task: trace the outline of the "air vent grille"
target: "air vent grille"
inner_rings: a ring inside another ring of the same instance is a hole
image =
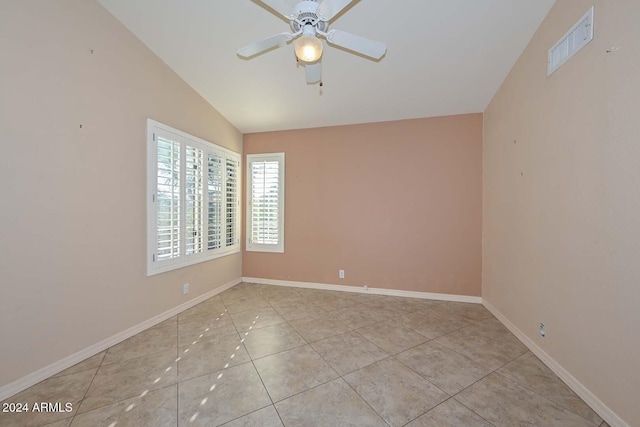
[[[593,28],[594,8],[592,8],[548,51],[548,75],[550,75],[571,58],[576,53],[592,40],[594,35]]]

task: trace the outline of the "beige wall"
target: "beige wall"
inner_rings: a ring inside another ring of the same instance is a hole
[[[483,297],[630,425],[640,426],[638,395],[640,389],[640,116],[640,2],[633,0],[558,0],[486,111],[484,141]],[[546,76],[546,51],[595,3],[595,40],[550,77]],[[547,327],[547,337],[543,339],[538,336],[538,324],[541,320]],[[613,47],[620,48],[612,53],[605,53]]]
[[[243,275],[250,277],[384,288],[476,296],[481,294],[481,204],[482,114],[244,135],[245,154],[272,152],[286,152],[285,254],[243,252]],[[338,269],[345,269],[346,279],[338,279]]]
[[[0,380],[1,386],[78,351],[241,276],[241,254],[151,277],[146,277],[145,209],[146,119],[151,118],[236,151],[242,151],[242,135],[95,1],[77,0],[32,0],[28,1],[2,1],[0,15],[0,118],[2,205],[0,212]],[[182,283],[191,283],[189,297],[182,297]]]

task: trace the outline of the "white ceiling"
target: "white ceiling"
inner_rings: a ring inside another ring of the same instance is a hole
[[[236,54],[237,49],[255,41],[289,30],[288,23],[271,13],[255,0],[98,0],[179,75],[243,133],[373,122],[468,113],[483,111],[551,7],[556,0],[359,0],[333,21],[330,27],[388,43],[387,55],[378,63],[326,45],[322,61],[324,87],[306,84],[304,67],[297,67],[292,44],[273,50],[249,60],[240,59]],[[297,0],[286,0],[293,7]]]

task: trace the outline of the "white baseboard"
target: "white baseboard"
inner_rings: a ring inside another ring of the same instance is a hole
[[[200,303],[211,297],[216,295],[240,283],[242,279],[238,278],[202,295],[147,320],[90,346],[40,369],[8,384],[0,387],[0,401],[16,394],[62,371],[131,337]]]
[[[374,294],[381,295],[438,300],[456,302],[475,303],[482,304],[482,297],[447,294],[421,292],[378,288],[368,288],[366,291],[363,287],[327,284],[268,279],[248,277],[242,277],[243,282],[279,286],[338,291],[356,293]]]
[[[550,369],[563,381],[602,418],[612,427],[631,427],[599,399],[587,388],[549,355],[531,339],[520,330],[501,313],[485,299],[482,299],[482,304],[522,342]]]

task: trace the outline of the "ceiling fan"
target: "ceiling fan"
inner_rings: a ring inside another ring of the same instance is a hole
[[[386,52],[387,48],[385,43],[370,40],[363,37],[339,30],[328,30],[329,22],[348,6],[356,0],[308,0],[300,1],[292,10],[290,5],[284,0],[257,0],[269,7],[279,15],[289,21],[293,32],[284,32],[246,46],[237,51],[239,57],[250,58],[273,48],[279,47],[296,38],[295,51],[298,60],[304,63],[307,83],[311,84],[321,82],[321,58],[324,45],[318,36],[325,38],[328,43],[340,47],[376,60],[381,59]]]

